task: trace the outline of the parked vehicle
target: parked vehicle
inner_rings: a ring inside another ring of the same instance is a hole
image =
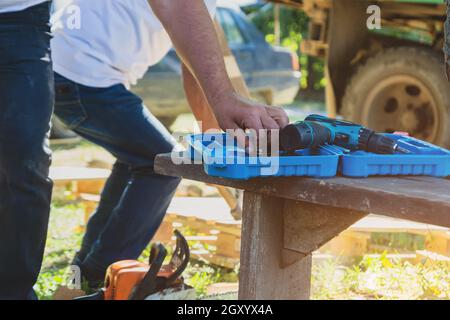
[[[406,0],[402,1],[390,0],[361,1],[349,0],[267,0],[285,4],[304,10],[310,18],[310,38],[302,43],[302,51],[308,55],[325,58],[327,67],[327,108],[330,115],[340,114],[350,120],[381,131],[404,130],[418,138],[430,141],[443,146],[450,147],[450,87],[444,71],[444,57],[442,51],[444,38],[445,0]],[[381,16],[381,29],[368,28],[368,18],[373,14]]]
[[[227,1],[223,1],[219,3],[218,11],[216,16],[224,31],[230,47],[234,55],[253,98],[269,104],[280,105],[290,104],[298,93],[300,73],[296,54],[284,48],[273,47],[266,42],[264,36],[246,17],[238,6]],[[170,126],[180,114],[190,112],[189,106],[185,98],[181,78],[181,64],[175,52],[171,51],[161,63],[150,68],[148,72],[132,90],[144,99],[146,105],[166,126]]]

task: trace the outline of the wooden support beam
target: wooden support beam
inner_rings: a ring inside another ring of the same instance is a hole
[[[310,254],[335,237],[353,224],[367,215],[366,213],[345,209],[329,207],[306,202],[286,200],[284,204],[284,248],[290,250],[306,255]]]
[[[224,58],[227,71],[233,86],[237,93],[243,96],[248,98],[250,97],[250,93],[234,56],[231,50],[228,45],[225,34],[219,22],[215,19],[215,26],[218,36]]]
[[[247,300],[262,299],[309,299],[310,293],[311,265],[311,254],[307,257],[283,250],[283,214],[284,200],[277,198],[249,192],[245,192],[244,199],[241,254],[241,265],[239,287],[239,299]]]

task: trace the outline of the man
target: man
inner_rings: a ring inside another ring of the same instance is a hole
[[[68,6],[57,7],[54,19],[55,30],[52,45],[54,62],[56,97],[55,114],[78,134],[110,151],[118,159],[102,193],[100,204],[88,224],[82,247],[74,261],[92,286],[103,280],[106,268],[114,261],[137,258],[153,236],[161,222],[179,181],[177,178],[160,176],[153,172],[154,157],[159,153],[171,152],[173,146],[172,139],[166,129],[147,111],[140,98],[130,92],[128,88],[144,75],[148,67],[160,61],[170,49],[173,44],[183,64],[183,76],[187,97],[196,114],[214,114],[209,121],[216,121],[222,129],[277,129],[286,125],[289,120],[282,109],[263,105],[245,100],[235,93],[226,72],[223,59],[211,17],[215,9],[215,0],[114,0],[108,1],[74,0],[69,4],[78,8],[81,15],[81,29],[63,27]]]
[[[0,5],[0,299],[32,299],[36,298],[32,289],[40,270],[46,237],[52,185],[48,177],[50,161],[50,153],[48,149],[48,133],[53,104],[53,75],[50,58],[49,3],[45,0],[1,0]]]

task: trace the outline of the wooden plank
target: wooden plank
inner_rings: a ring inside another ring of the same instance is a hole
[[[107,179],[109,176],[111,171],[106,169],[102,169],[78,167],[50,167],[50,177],[54,182],[55,187],[64,187],[68,188],[76,195],[83,193],[100,194]]]
[[[173,233],[174,229],[172,223],[172,221],[168,219],[164,219],[159,227],[152,240],[152,242],[159,242],[167,244],[168,243],[172,242]]]
[[[311,267],[311,255],[306,257],[300,256],[298,261],[290,261],[289,267],[282,267],[283,244],[283,211],[284,200],[277,198],[249,192],[245,192],[244,199],[241,256],[241,265],[239,287],[239,299],[247,300],[262,299],[309,299],[310,291]]]
[[[88,168],[82,167],[50,167],[50,178],[56,182],[86,181],[93,180],[105,180],[110,176],[111,171],[106,169]]]
[[[194,229],[199,233],[212,233],[225,232],[239,236],[241,231],[241,226],[240,222],[230,223],[225,223],[219,222],[212,220],[206,220],[192,216],[185,216],[172,213],[168,213],[165,218],[165,220],[169,220],[176,224],[178,224]]]
[[[276,196],[288,199],[309,202],[329,206],[383,215],[446,227],[450,227],[450,180],[427,177],[373,177],[365,179],[354,179],[339,177],[328,179],[319,179],[295,177],[277,178],[261,178],[244,181],[232,180],[213,177],[206,175],[201,165],[194,165],[188,164],[176,165],[172,162],[170,154],[156,156],[155,170],[160,174],[185,178],[213,184],[217,184],[245,190],[270,196]]]
[[[450,257],[450,231],[431,231],[426,233],[425,242],[425,250],[440,254],[445,256]]]
[[[320,248],[320,252],[325,253],[332,254],[333,256],[337,256],[341,258],[346,257],[361,257],[367,254],[368,250],[368,243],[370,236],[369,234],[346,230],[337,237],[333,239]]]
[[[238,65],[236,60],[231,50],[228,45],[225,34],[220,23],[216,19],[214,22],[219,41],[222,51],[222,55],[224,56],[225,64],[227,71],[228,75],[233,86],[237,93],[244,97],[250,98],[250,92],[246,84]]]
[[[184,216],[194,216],[201,219],[208,220],[213,220],[218,222],[234,224],[236,222],[231,214],[230,209],[225,199],[217,197],[174,197],[171,202],[167,211],[168,212]]]
[[[218,189],[217,190],[221,196],[226,202],[228,205],[230,209],[230,213],[232,216],[236,221],[240,221],[242,218],[242,209],[236,195],[233,191],[234,190],[223,186],[216,185],[214,186]]]
[[[76,185],[74,192],[77,194],[96,194],[100,195],[103,189],[106,182],[106,180],[80,180],[75,182],[75,187]]]
[[[233,269],[234,270],[238,266],[240,261],[239,258],[232,258],[218,254],[209,252],[208,250],[192,250],[191,253],[191,257],[195,259],[201,260],[206,262],[209,264],[219,266],[223,268]]]
[[[238,290],[238,283],[216,283],[209,285],[206,290],[207,297],[208,296],[212,295],[225,294],[223,293],[237,292]]]
[[[416,251],[416,256],[415,263],[419,263],[429,267],[432,266],[443,266],[450,267],[450,257],[445,256],[432,252],[431,252],[424,250],[420,250]]]
[[[426,234],[430,232],[435,231],[445,232],[450,231],[449,228],[442,227],[433,225],[420,223],[392,218],[374,215],[370,215],[352,225],[349,229],[352,230],[362,232],[373,232],[398,233],[402,232],[407,233],[422,234]]]

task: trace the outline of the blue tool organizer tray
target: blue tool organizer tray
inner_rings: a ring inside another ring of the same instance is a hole
[[[232,179],[246,180],[251,178],[260,177],[303,176],[322,178],[327,178],[336,176],[341,151],[337,148],[332,146],[326,146],[315,149],[298,150],[294,155],[274,157],[250,156],[245,154],[245,151],[236,147],[236,143],[234,140],[231,146],[226,143],[227,139],[225,134],[201,134],[188,136],[191,159],[202,157],[204,169],[208,175]],[[277,165],[273,161],[278,161]]]
[[[305,176],[319,178],[327,178],[334,177],[339,173],[345,176],[362,178],[375,175],[425,175],[439,177],[450,176],[450,151],[420,140],[405,136],[386,134],[390,138],[396,140],[399,146],[411,152],[410,154],[402,154],[386,155],[370,153],[362,151],[351,151],[338,147],[329,145],[314,149],[297,150],[294,155],[281,155],[277,157],[252,157],[245,154],[244,150],[237,148],[234,140],[227,141],[226,134],[219,133],[215,134],[201,134],[188,136],[190,158],[199,160],[203,163],[205,172],[209,175],[224,178],[244,180],[257,177]],[[274,158],[278,158],[278,165],[274,166]]]
[[[376,175],[425,175],[439,177],[445,177],[450,175],[450,151],[420,140],[411,137],[391,134],[385,134],[390,138],[396,141],[399,146],[411,152],[410,154],[397,154],[391,155],[377,154],[360,151],[347,152],[343,148],[343,154],[341,157],[339,171],[342,175],[350,177],[366,177]]]

